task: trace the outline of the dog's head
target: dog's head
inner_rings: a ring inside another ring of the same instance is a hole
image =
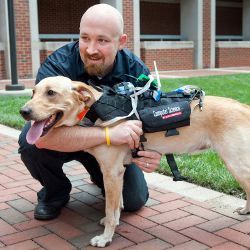
[[[81,117],[87,109],[89,107],[95,102],[95,97],[90,86],[80,82],[76,82],[72,81],[68,78],[61,76],[57,76],[53,77],[49,77],[44,79],[36,85],[33,91],[32,99],[27,102],[20,110],[20,113],[26,121],[32,121],[32,125],[27,135],[27,140],[30,144],[34,144],[39,138],[44,135],[50,130],[55,127],[64,126],[72,126],[78,123]]]

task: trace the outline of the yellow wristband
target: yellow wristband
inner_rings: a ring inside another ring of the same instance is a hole
[[[105,127],[105,135],[106,139],[106,143],[109,147],[111,145],[110,141],[109,128],[107,127]]]

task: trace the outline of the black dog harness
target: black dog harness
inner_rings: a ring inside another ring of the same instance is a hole
[[[190,118],[191,110],[190,103],[194,100],[199,100],[198,105],[201,111],[202,110],[203,104],[204,93],[200,88],[193,86],[185,86],[174,91],[166,93],[162,93],[161,91],[156,91],[156,87],[153,83],[150,88],[138,96],[138,100],[136,109],[143,126],[143,131],[153,133],[151,132],[166,131],[165,136],[172,136],[180,134],[177,128],[190,125]],[[126,117],[126,119],[139,119],[135,114],[128,116],[133,108],[130,96],[131,97],[132,92],[130,86],[134,90],[134,85],[129,82],[124,82],[114,86],[113,88],[105,86],[102,90],[104,94],[91,107],[85,116],[93,122],[94,122],[99,118],[103,121],[109,121],[118,117]],[[182,176],[178,169],[177,165],[172,154],[168,154],[166,158],[174,177],[174,181],[186,180],[186,178]],[[140,149],[136,149],[132,151],[132,157],[138,157],[137,153]],[[141,146],[143,150],[142,142],[147,141],[145,137],[141,136]]]
[[[190,117],[191,111],[190,104],[192,100],[199,99],[199,107],[202,108],[203,91],[198,88],[190,88],[184,91],[180,89],[166,93],[161,93],[159,100],[156,101],[153,97],[154,90],[150,89],[145,92],[138,97],[137,111],[142,122],[143,126],[143,131],[151,133],[161,131],[166,131],[166,136],[170,136],[180,134],[176,129],[177,128],[190,125]],[[93,122],[99,117],[102,121],[108,121],[117,117],[126,117],[131,112],[132,108],[131,97],[127,94],[120,94],[113,88],[104,86],[103,89],[103,94],[98,101],[95,102],[90,108],[86,116],[88,118]],[[138,119],[135,114],[134,114],[127,118],[133,120]]]

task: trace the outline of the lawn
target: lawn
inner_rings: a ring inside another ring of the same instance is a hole
[[[23,119],[21,117],[19,113],[19,110],[26,101],[30,99],[30,97],[26,96],[22,97],[12,96],[1,96],[0,99],[0,124],[6,125],[17,129],[21,129],[25,123]]]
[[[216,153],[210,150],[197,155],[191,155],[193,156],[186,155],[176,156],[177,163],[182,174],[187,177],[189,182],[195,183],[201,186],[207,187],[227,194],[231,194],[241,198],[245,196],[244,192],[232,176],[226,169],[222,161],[218,157]],[[184,85],[196,85],[202,88],[206,93],[206,95],[215,95],[229,97],[237,100],[243,103],[250,104],[250,74],[238,74],[236,75],[213,76],[205,77],[184,78],[174,79],[168,79],[162,80],[162,89],[165,91],[169,91]],[[1,96],[0,101],[0,123],[20,130],[25,123],[19,114],[19,109],[30,97],[5,97]],[[162,158],[162,162],[158,171],[167,175],[171,175],[171,173],[164,157]]]
[[[195,183],[199,185],[242,198],[246,198],[244,192],[231,174],[227,170],[224,164],[215,152],[210,150],[196,155],[186,155],[176,156],[176,160],[179,168],[183,176],[187,177],[189,182]],[[200,86],[206,93],[206,95],[214,95],[228,97],[235,99],[243,103],[250,104],[250,74],[240,74],[236,75],[229,75],[217,76],[201,77],[177,79],[167,79],[162,82],[164,91],[168,91],[181,86],[190,84]],[[165,159],[163,157],[159,172],[170,175],[172,174]]]

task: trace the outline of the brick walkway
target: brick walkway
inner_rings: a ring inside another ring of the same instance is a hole
[[[36,203],[36,191],[41,188],[40,184],[32,178],[22,163],[17,152],[17,139],[0,133],[0,249],[54,249],[96,249],[88,245],[90,238],[102,232],[103,228],[97,224],[104,214],[104,201],[99,189],[90,182],[89,176],[81,165],[75,161],[64,165],[64,169],[71,181],[73,186],[70,202],[63,210],[59,218],[49,221],[38,221],[33,218],[33,210]],[[145,250],[170,249],[192,250],[205,249],[227,250],[250,249],[250,216],[240,216],[223,208],[217,209],[210,202],[200,202],[181,195],[171,187],[180,187],[181,183],[175,183],[168,178],[169,185],[164,188],[162,180],[166,177],[154,173],[147,175],[147,179],[155,179],[150,185],[150,198],[145,208],[135,213],[122,213],[121,224],[117,229],[115,237],[112,243],[107,249],[141,249]],[[168,191],[168,187],[173,191]]]

